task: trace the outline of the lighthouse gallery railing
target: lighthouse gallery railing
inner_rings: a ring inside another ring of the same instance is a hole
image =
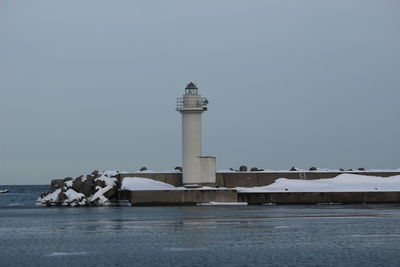
[[[207,109],[206,107],[208,103],[208,100],[205,98],[201,98],[201,100],[184,100],[183,97],[176,98],[177,102],[176,110],[179,111],[185,108],[200,108]]]

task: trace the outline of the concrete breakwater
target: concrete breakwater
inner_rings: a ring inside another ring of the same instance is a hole
[[[233,189],[229,190],[178,190],[134,191],[120,191],[119,196],[119,200],[126,200],[135,206],[154,206],[177,205],[194,205],[202,203],[217,202],[223,203],[230,202],[235,202],[246,203],[250,205],[283,204],[367,204],[400,203],[400,192],[283,192],[239,192]]]
[[[238,192],[238,202],[246,202],[250,205],[277,204],[355,204],[362,203],[369,204],[392,203],[400,203],[400,192],[287,192],[270,192],[266,193],[244,192]]]
[[[216,202],[245,202],[251,205],[270,204],[268,203],[281,204],[305,204],[330,203],[400,203],[400,192],[392,191],[368,192],[278,192],[245,192],[242,190],[236,190],[235,187],[249,188],[270,185],[280,178],[310,180],[333,178],[341,174],[358,174],[362,177],[370,176],[387,177],[396,175],[400,175],[400,171],[342,171],[338,172],[318,171],[299,172],[301,171],[278,172],[218,172],[215,187],[209,187],[197,189],[182,188],[182,174],[179,172],[155,172],[115,173],[116,184],[113,188],[113,195],[108,194],[111,201],[127,201],[134,205],[193,205],[201,203]],[[157,181],[166,183],[179,188],[173,188],[170,190],[121,190],[121,185],[123,180],[129,177],[133,177],[146,178]],[[58,179],[52,181],[52,191],[65,189],[66,183],[71,183],[73,189],[77,181],[66,181],[66,179]],[[95,179],[91,187],[96,186],[98,181]],[[90,181],[91,175],[86,178],[86,182]],[[77,178],[78,182],[82,178]]]
[[[216,187],[223,187],[231,188],[240,187],[253,187],[264,186],[272,184],[275,180],[280,178],[312,180],[319,179],[333,178],[341,174],[347,173],[354,174],[374,176],[387,177],[396,175],[400,175],[400,171],[324,171],[297,171],[279,172],[281,171],[271,172],[262,171],[262,172],[255,171],[253,172],[217,172],[216,177]],[[169,173],[159,172],[137,172],[133,173],[120,173],[118,177],[121,180],[126,177],[139,177],[148,178],[170,184],[174,186],[182,186],[182,173],[176,172]]]
[[[277,179],[281,178],[310,180],[332,178],[345,173],[373,176],[386,177],[397,175],[400,175],[400,171],[331,171],[325,171],[321,172],[317,171],[309,171],[303,172],[299,171],[277,172],[267,172],[218,172],[216,175],[216,187],[225,187],[229,188],[242,187],[254,187],[270,185]],[[120,184],[123,179],[127,177],[141,177],[163,182],[175,186],[182,186],[182,173],[178,172],[134,172],[130,173],[118,173],[117,178]],[[54,190],[63,187],[64,179],[55,179],[51,181],[51,189]]]
[[[139,206],[156,206],[179,205],[194,205],[202,203],[219,202],[238,202],[238,192],[233,189],[225,189],[221,190],[213,189],[209,189],[193,190],[187,189],[189,190],[159,190],[137,191],[129,191],[125,190],[119,192],[119,200],[125,200],[129,201],[132,205]]]

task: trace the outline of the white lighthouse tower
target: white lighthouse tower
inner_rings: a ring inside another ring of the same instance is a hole
[[[183,178],[183,183],[185,186],[208,185],[215,185],[216,181],[215,168],[216,170],[216,162],[215,157],[206,156],[202,156],[202,144],[201,121],[201,116],[203,112],[207,110],[208,100],[199,95],[197,86],[192,82],[189,82],[186,87],[184,96],[177,98],[177,105],[176,110],[182,114],[182,156]]]

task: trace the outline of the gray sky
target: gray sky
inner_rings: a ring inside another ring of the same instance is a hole
[[[328,1],[255,1],[209,0],[197,1],[102,1],[98,0],[30,1],[1,0],[0,8],[0,184],[47,184],[51,179],[84,174],[96,169],[136,170],[142,166],[157,170],[172,169],[181,163],[180,114],[175,111],[175,98],[181,96],[186,83],[191,80],[197,83],[201,93],[210,99],[209,110],[203,116],[203,154],[216,156],[219,170],[244,164],[272,169],[288,169],[293,166],[308,168],[312,166],[331,168],[400,168],[400,11],[400,1],[358,1],[350,0]]]

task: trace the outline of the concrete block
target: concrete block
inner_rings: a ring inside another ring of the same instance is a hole
[[[237,202],[237,190],[152,190],[150,191],[121,191],[120,196],[125,199],[120,200],[129,200],[132,205],[150,206],[165,205],[194,205],[198,203],[219,202]]]
[[[238,202],[246,202],[250,205],[258,205],[270,203],[281,204],[306,204],[329,203],[355,204],[358,203],[400,203],[400,192],[287,192],[283,193],[279,192],[267,193],[238,193]]]
[[[253,187],[271,185],[277,178],[296,179],[303,179],[308,180],[332,178],[344,173],[349,173],[354,174],[387,177],[395,175],[400,175],[400,172],[372,172],[364,171],[342,172],[329,172],[307,171],[303,172],[291,171],[286,172],[236,172],[216,173],[216,185],[219,187],[226,187],[230,188],[241,187]],[[148,178],[167,183],[176,186],[182,186],[182,173],[126,173],[120,174],[120,180],[126,177],[141,177]]]

